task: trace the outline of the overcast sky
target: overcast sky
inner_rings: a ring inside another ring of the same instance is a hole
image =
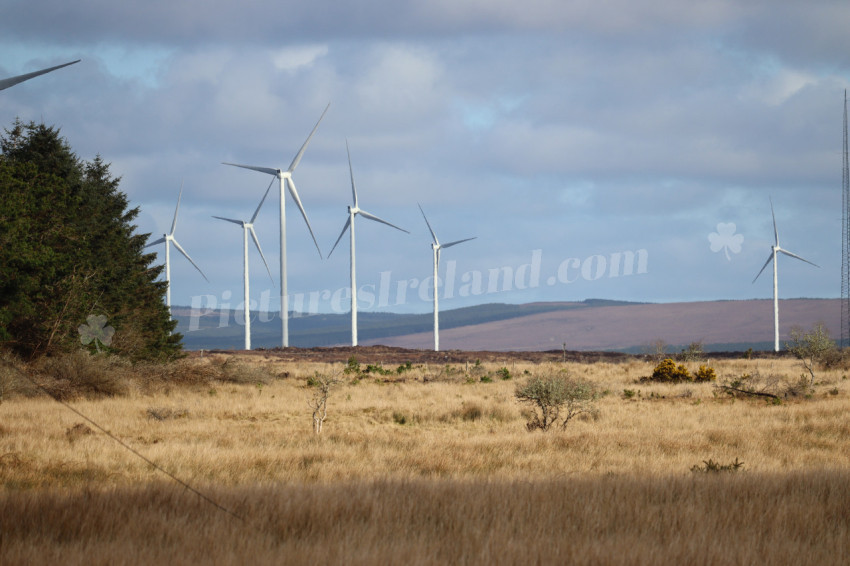
[[[213,219],[212,215],[249,219],[273,177],[220,164],[226,161],[286,169],[328,103],[332,104],[293,177],[325,257],[345,224],[351,193],[345,143],[348,138],[361,208],[410,231],[410,236],[360,217],[356,223],[358,284],[366,286],[361,310],[425,312],[432,307],[418,287],[432,274],[430,235],[416,204],[420,202],[441,242],[478,237],[442,252],[441,275],[454,270],[443,309],[489,302],[561,301],[600,298],[655,302],[773,297],[771,268],[751,283],[769,255],[773,237],[769,197],[773,199],[781,245],[820,266],[780,257],[780,297],[840,297],[842,122],[844,91],[850,81],[850,3],[840,1],[523,0],[368,0],[357,2],[250,0],[240,2],[7,0],[0,7],[0,79],[80,58],[82,62],[0,92],[0,123],[7,129],[16,117],[58,126],[81,159],[102,156],[139,212],[138,230],[158,238],[169,229],[181,183],[186,183],[175,237],[209,277],[209,284],[172,249],[173,304],[242,304],[242,244],[240,227]],[[302,295],[321,311],[348,310],[349,250],[347,235],[329,258],[320,259],[301,216],[287,195],[289,292]],[[274,281],[273,286],[255,249],[250,247],[252,299],[273,310],[279,309],[279,198],[275,187],[255,223]],[[491,276],[513,271],[510,285]]]

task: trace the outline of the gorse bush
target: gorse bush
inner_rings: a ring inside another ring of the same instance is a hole
[[[686,367],[682,364],[677,365],[675,361],[667,357],[659,363],[655,368],[649,380],[653,381],[670,382],[691,381],[692,377]]]
[[[682,364],[678,364],[673,360],[668,358],[663,360],[655,367],[651,376],[642,378],[641,381],[652,381],[672,383],[687,382],[707,382],[716,380],[717,376],[713,368],[705,365],[700,365],[699,369],[693,374]]]

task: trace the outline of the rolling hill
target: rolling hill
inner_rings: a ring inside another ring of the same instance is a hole
[[[715,301],[680,303],[642,303],[589,299],[585,301],[520,304],[487,304],[440,312],[442,349],[513,351],[548,350],[566,348],[572,350],[608,350],[638,352],[660,339],[674,348],[701,340],[707,350],[770,350],[773,346],[773,300]],[[401,314],[360,312],[359,317],[360,344],[378,344],[418,349],[432,348],[432,314]],[[199,316],[186,307],[174,307],[174,314],[187,349],[239,349],[243,345],[241,311],[212,311]],[[350,320],[347,314],[292,315],[290,322],[290,343],[296,347],[314,347],[344,345],[350,341]],[[780,301],[780,338],[784,341],[793,325],[808,328],[818,322],[824,322],[834,337],[839,335],[840,318],[839,299],[788,299]],[[256,313],[252,319],[252,342],[255,347],[271,348],[279,345],[280,323],[276,313]]]

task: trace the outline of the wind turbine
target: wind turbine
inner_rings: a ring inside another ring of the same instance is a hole
[[[336,242],[328,255],[329,258],[347,229],[350,229],[350,269],[351,291],[351,322],[352,346],[357,346],[358,342],[357,333],[357,313],[355,243],[355,237],[354,222],[355,216],[360,215],[368,219],[385,224],[396,229],[409,234],[409,232],[375,216],[359,208],[357,195],[351,162],[349,149],[347,139],[346,146],[351,180],[351,184],[353,199],[353,205],[348,207],[349,216]]]
[[[250,313],[249,274],[248,235],[250,233],[255,244],[267,269],[270,278],[273,282],[272,276],[260,246],[258,239],[254,230],[253,224],[271,188],[273,181],[272,181],[266,191],[260,203],[249,221],[240,220],[214,216],[212,217],[240,225],[243,229],[243,265],[244,287],[244,320],[245,336],[244,338],[245,350],[251,350]]]
[[[55,66],[37,71],[4,79],[0,79],[0,91],[30,79],[50,72],[79,62],[79,58],[78,60]]]
[[[231,163],[224,164],[252,170],[272,175],[279,180],[280,200],[280,264],[281,300],[282,347],[289,347],[288,317],[287,271],[286,254],[286,226],[284,185],[287,189],[301,212],[321,259],[322,254],[296,189],[292,175],[329,107],[329,102],[310,134],[287,169],[261,167]]]
[[[439,352],[439,320],[438,297],[438,268],[441,249],[448,248],[456,245],[465,242],[475,239],[477,237],[468,238],[444,244],[440,244],[420,204],[418,204],[420,210],[432,236],[433,242],[431,245],[433,251],[434,267],[433,283],[434,293],[434,350]]]
[[[163,235],[163,237],[146,245],[145,248],[160,244],[165,242],[165,254],[166,276],[167,287],[166,290],[166,302],[171,317],[171,299],[170,276],[170,245],[172,242],[177,249],[199,272],[208,283],[209,281],[203,272],[180,245],[174,236],[183,188],[183,184],[181,181],[181,187],[178,195],[178,199],[171,228],[169,232]]]
[[[774,347],[775,351],[779,352],[779,333],[778,300],[778,282],[777,259],[777,253],[781,253],[818,267],[816,264],[780,247],[778,239],[778,233],[772,201],[771,198],[771,210],[773,221],[775,244],[771,246],[772,250],[767,260],[753,281],[755,282],[771,261],[773,262],[773,287],[774,309]]]

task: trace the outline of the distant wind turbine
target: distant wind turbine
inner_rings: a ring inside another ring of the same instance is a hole
[[[203,272],[180,245],[174,236],[183,188],[183,183],[181,183],[181,187],[178,195],[178,199],[170,231],[161,238],[146,245],[145,248],[164,243],[165,243],[165,254],[166,276],[167,287],[166,290],[166,301],[170,316],[171,314],[170,259],[170,245],[172,242],[177,249],[199,272],[203,276],[205,280],[209,281]]]
[[[288,189],[290,194],[301,212],[321,259],[322,254],[293,181],[292,175],[299,163],[307,147],[328,109],[330,102],[323,112],[310,134],[287,169],[271,168],[229,163],[224,164],[252,170],[272,175],[279,180],[280,198],[280,264],[281,300],[282,347],[289,347],[288,315],[287,271],[286,252],[286,225],[284,184]]]
[[[50,72],[61,68],[80,62],[79,58],[78,60],[55,66],[37,71],[4,79],[0,79],[0,90],[3,90],[33,78]]]
[[[396,229],[409,234],[409,232],[375,216],[359,208],[357,195],[349,151],[348,143],[346,140],[346,150],[347,150],[353,200],[353,205],[348,207],[349,216],[337,240],[328,255],[329,258],[347,229],[350,230],[350,269],[351,291],[351,322],[352,346],[357,346],[358,342],[357,331],[357,310],[355,244],[355,239],[354,220],[356,215],[360,215],[368,219],[385,224]]]
[[[448,248],[477,238],[476,237],[468,238],[444,244],[440,244],[421,206],[422,205],[418,205],[421,212],[431,234],[433,241],[431,245],[433,251],[434,269],[433,279],[434,301],[434,350],[439,352],[439,320],[438,297],[438,268],[441,249]]]
[[[273,181],[272,181],[266,191],[260,203],[249,221],[239,220],[215,216],[215,218],[230,222],[239,225],[243,228],[243,265],[244,287],[244,338],[245,350],[251,350],[250,311],[249,273],[248,238],[249,231],[251,236],[273,282],[272,276],[256,235],[253,224],[271,188]]]
[[[773,262],[773,287],[774,309],[774,347],[775,351],[779,352],[779,329],[778,284],[777,253],[781,253],[818,267],[816,264],[780,247],[778,239],[778,233],[772,201],[771,198],[771,210],[773,221],[775,244],[771,246],[772,250],[767,260],[753,281],[755,282],[771,261]]]

